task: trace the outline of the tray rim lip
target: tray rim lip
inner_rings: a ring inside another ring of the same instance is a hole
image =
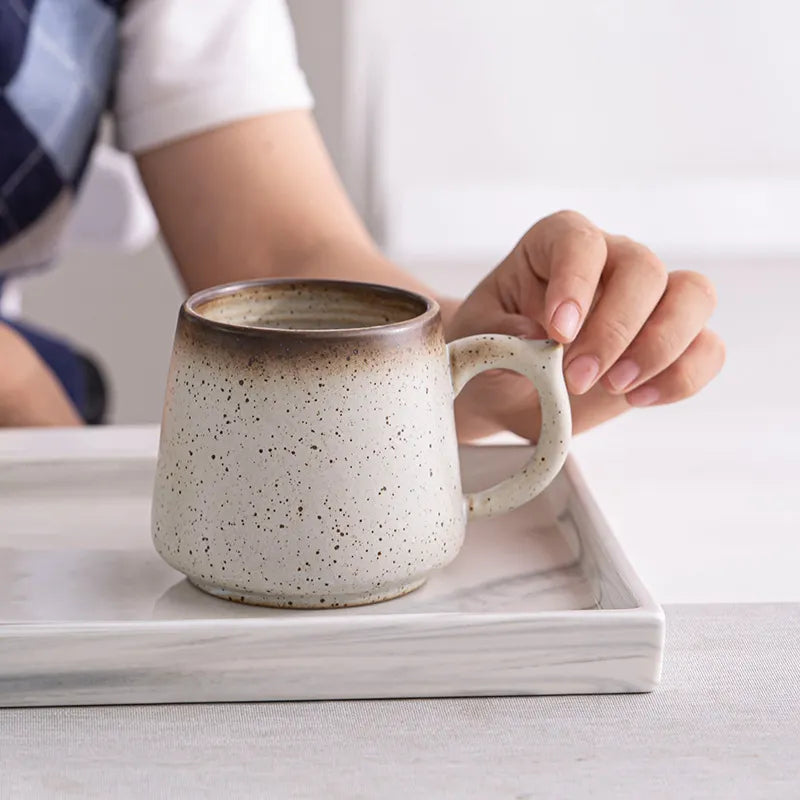
[[[302,627],[311,629],[341,627],[349,630],[390,627],[395,630],[401,626],[419,630],[421,620],[431,624],[457,620],[468,628],[478,623],[527,625],[562,624],[567,621],[577,624],[588,623],[596,627],[627,622],[640,624],[661,621],[662,613],[654,614],[640,607],[624,609],[584,609],[526,612],[462,612],[454,611],[414,612],[323,617],[252,617],[131,620],[42,621],[28,622],[0,621],[0,634],[13,636],[75,633],[108,632],[109,628],[119,633],[137,634],[174,629],[207,629],[212,628],[239,629],[243,632],[279,627],[294,629]]]
[[[596,534],[594,540],[612,563],[631,594],[636,605],[629,608],[558,610],[529,612],[462,612],[454,611],[406,612],[305,617],[299,609],[292,618],[224,617],[213,619],[194,618],[188,619],[53,621],[19,622],[0,620],[0,630],[5,635],[26,635],[101,630],[111,627],[130,633],[173,628],[196,628],[222,626],[229,628],[256,629],[280,626],[334,627],[339,623],[351,628],[379,627],[381,623],[397,626],[402,620],[415,626],[421,618],[427,621],[460,619],[465,622],[518,623],[576,622],[605,621],[648,623],[663,637],[665,622],[664,611],[647,589],[623,550],[588,486],[574,454],[570,453],[563,469],[591,518]],[[131,461],[154,460],[157,456],[159,425],[127,425],[90,428],[13,429],[0,432],[0,467],[37,464],[60,465],[65,463],[107,460]],[[487,443],[460,444],[460,449],[504,449],[531,446],[525,443]]]
[[[0,466],[44,463],[52,465],[66,462],[112,459],[127,460],[156,459],[159,430],[158,425],[122,425],[116,426],[10,429],[0,430]]]
[[[611,561],[617,565],[620,574],[638,605],[629,610],[654,614],[663,624],[665,617],[663,609],[653,596],[636,571],[614,533],[590,489],[574,455],[570,453],[564,468],[571,483],[591,517],[595,529],[600,534],[595,538],[599,545],[606,553]],[[627,609],[609,609],[606,611],[623,610]]]

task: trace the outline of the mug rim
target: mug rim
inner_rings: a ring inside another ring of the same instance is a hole
[[[197,324],[230,333],[270,336],[277,334],[298,337],[344,338],[368,334],[387,334],[409,330],[425,324],[440,315],[440,306],[436,300],[420,293],[401,288],[378,283],[322,278],[285,278],[260,278],[233,282],[212,286],[193,293],[181,305],[181,314]],[[404,320],[367,326],[340,328],[288,328],[276,326],[242,324],[213,320],[201,314],[197,309],[201,305],[237,292],[254,288],[287,285],[338,288],[357,288],[419,302],[424,306],[424,311]]]

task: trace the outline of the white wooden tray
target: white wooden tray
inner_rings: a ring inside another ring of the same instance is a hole
[[[149,539],[149,505],[156,447],[155,429],[96,430],[0,434],[0,706],[618,692],[650,691],[659,681],[663,644],[663,615],[623,555],[572,460],[541,498],[511,514],[473,524],[458,559],[412,595],[374,606],[326,611],[283,611],[236,605],[204,595],[158,558]],[[466,447],[461,454],[465,484],[470,489],[489,484],[519,466],[529,455],[528,447]]]

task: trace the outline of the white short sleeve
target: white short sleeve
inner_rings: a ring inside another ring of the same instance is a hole
[[[118,146],[127,151],[138,152],[230,122],[271,112],[312,107],[312,98],[304,76],[297,63],[293,29],[284,0],[201,0],[128,0],[120,25],[120,63],[114,102]]]

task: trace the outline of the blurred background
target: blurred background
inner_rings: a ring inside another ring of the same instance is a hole
[[[791,0],[651,0],[436,0],[289,0],[302,64],[314,93],[318,123],[351,196],[383,249],[442,293],[462,296],[508,251],[525,229],[542,216],[566,206],[580,210],[606,229],[628,234],[651,246],[669,266],[707,272],[718,286],[719,308],[713,323],[728,343],[728,362],[721,376],[700,395],[682,404],[632,413],[580,438],[574,447],[631,557],[661,600],[799,599],[796,569],[800,556],[795,495],[798,481],[797,428],[800,345],[795,319],[800,280],[800,102],[798,96],[800,7]],[[112,422],[158,422],[176,315],[182,296],[130,161],[106,147],[97,152],[63,264],[26,280],[20,291],[25,318],[92,348],[110,374],[113,395]],[[694,555],[664,575],[665,548]],[[694,551],[699,531],[705,546]]]

